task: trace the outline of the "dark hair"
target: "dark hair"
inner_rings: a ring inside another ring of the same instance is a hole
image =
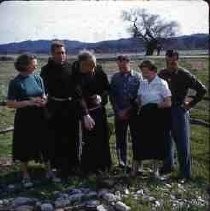
[[[125,61],[129,62],[130,60],[130,58],[126,55],[119,55],[117,58],[118,61]]]
[[[168,50],[167,49],[165,56],[170,57],[174,57],[175,55],[178,61],[179,58],[179,53],[176,51],[172,49]]]
[[[53,53],[57,47],[58,48],[65,47],[64,43],[63,42],[58,40],[54,40],[51,45],[51,53]]]
[[[16,70],[20,72],[24,72],[27,71],[27,68],[30,64],[33,59],[36,59],[36,56],[31,54],[30,54],[26,53],[28,54],[23,54],[17,57],[17,58],[14,64]]]
[[[141,69],[144,67],[146,67],[151,71],[157,72],[157,68],[153,61],[149,60],[143,60],[139,66],[140,70]]]

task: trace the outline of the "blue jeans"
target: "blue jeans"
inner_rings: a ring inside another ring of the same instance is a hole
[[[128,120],[119,120],[115,115],[115,126],[116,144],[116,148],[119,164],[123,164],[127,165],[127,136],[128,126],[130,129],[132,145],[133,157],[135,160],[136,142],[137,138],[136,121],[136,115],[134,115]]]
[[[171,168],[173,167],[174,159],[172,147],[172,138],[173,138],[177,150],[177,154],[179,163],[181,177],[189,178],[191,175],[191,163],[190,142],[190,133],[189,116],[189,112],[185,109],[180,106],[172,106],[171,109],[171,124],[166,133],[167,145],[167,155],[165,163],[165,167]]]

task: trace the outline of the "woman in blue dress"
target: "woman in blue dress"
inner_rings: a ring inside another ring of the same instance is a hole
[[[37,66],[37,60],[35,56],[28,54],[21,54],[17,59],[14,64],[15,68],[19,73],[15,78],[10,81],[8,90],[7,105],[8,107],[16,109],[14,124],[13,140],[12,149],[13,161],[17,160],[21,161],[21,168],[23,175],[23,182],[22,180],[24,186],[31,186],[30,177],[28,170],[28,161],[32,160],[39,161],[43,161],[47,162],[50,158],[49,144],[47,134],[47,128],[44,116],[44,108],[46,103],[46,99],[44,89],[43,82],[40,76],[34,73]]]

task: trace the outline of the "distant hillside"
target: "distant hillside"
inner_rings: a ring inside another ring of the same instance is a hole
[[[142,41],[136,38],[129,38],[125,39],[113,40],[99,42],[95,43],[86,43],[77,41],[63,40],[69,53],[78,53],[79,50],[84,49],[93,49],[97,53],[105,53],[128,52],[140,52],[144,51],[144,45]],[[208,49],[208,44],[209,34],[194,34],[194,35],[175,37],[166,40],[163,46],[164,49],[169,48],[174,48],[178,50],[197,50]],[[0,45],[0,54],[11,54],[27,52],[39,53],[43,53],[47,54],[50,52],[50,48],[51,40],[41,40],[33,41],[29,40],[24,42],[4,44]]]
[[[194,35],[186,36],[176,37],[168,39],[166,41],[164,45],[165,48],[174,48],[178,50],[201,50],[208,49],[209,47],[209,35],[207,34],[192,34]]]

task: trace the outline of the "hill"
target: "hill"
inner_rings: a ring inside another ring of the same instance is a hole
[[[112,40],[93,43],[89,43],[67,40],[63,40],[69,53],[78,53],[79,50],[84,49],[91,49],[98,53],[105,53],[128,52],[140,52],[144,51],[144,46],[143,41],[136,38],[128,38],[126,39]],[[192,34],[194,35],[183,36],[170,38],[166,40],[163,46],[164,49],[169,48],[174,48],[178,50],[199,50],[208,49],[208,45],[209,35],[207,34]],[[27,52],[39,53],[48,54],[50,49],[51,40],[38,40],[34,41],[28,40],[24,42],[4,44],[0,45],[0,54],[11,54]]]

